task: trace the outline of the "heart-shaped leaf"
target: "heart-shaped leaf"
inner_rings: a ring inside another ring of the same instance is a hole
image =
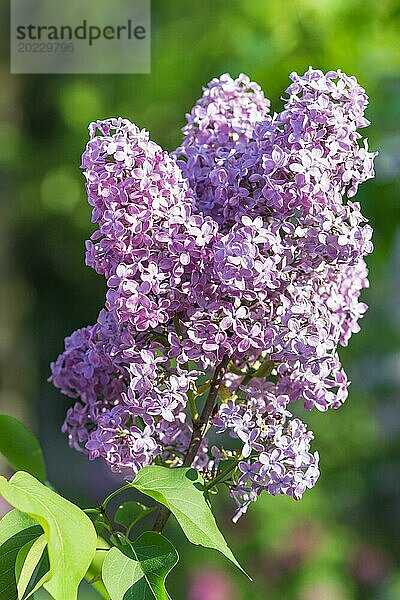
[[[46,477],[46,470],[43,456],[41,448],[36,438],[23,424],[13,417],[6,415],[0,415],[0,452],[15,470],[21,470],[26,471],[44,483]]]
[[[176,468],[168,468],[160,466],[149,466],[143,468],[131,484],[139,491],[151,497],[165,506],[174,514],[189,541],[194,544],[218,550],[228,558],[241,570],[245,573],[235,558],[218,528],[213,515],[204,497],[204,481],[198,472],[193,469],[184,467]]]
[[[31,515],[42,527],[47,539],[50,564],[50,579],[43,585],[56,600],[76,600],[78,585],[85,575],[95,553],[97,536],[94,528],[89,518],[76,506],[42,484],[28,473],[18,472],[8,482],[4,477],[0,477],[0,492],[7,501],[21,511]]]
[[[28,543],[35,540],[44,532],[36,521],[29,516],[17,510],[13,510],[5,515],[0,522],[0,600],[17,600],[18,596],[15,572],[15,564],[19,551]]]
[[[155,600],[171,600],[165,588],[165,581],[168,574],[177,563],[179,558],[178,553],[170,541],[160,534],[148,531],[141,535],[136,541],[124,546],[122,551],[114,547],[107,553],[102,570],[103,580],[112,600]]]

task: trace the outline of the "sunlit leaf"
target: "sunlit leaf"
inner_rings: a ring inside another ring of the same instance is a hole
[[[43,533],[41,536],[25,545],[19,552],[16,560],[15,571],[17,582],[18,597],[20,600],[28,598],[48,580],[49,576],[49,566],[48,555],[46,550],[47,542],[46,536]]]
[[[112,600],[167,600],[171,599],[165,588],[165,581],[168,574],[177,563],[179,558],[178,553],[170,541],[160,534],[153,532],[145,532],[136,541],[124,546],[121,550],[114,547],[108,552],[103,565],[103,580]]]
[[[110,597],[107,591],[101,578],[102,567],[106,556],[109,545],[104,539],[99,536],[97,540],[97,550],[94,556],[87,572],[85,578],[99,593],[101,597],[106,600],[109,600]]]
[[[148,466],[141,470],[132,483],[135,488],[169,508],[176,518],[189,541],[194,544],[218,550],[228,558],[240,569],[244,572],[232,553],[218,528],[213,515],[204,497],[204,481],[198,472],[189,468],[168,468],[160,466]]]
[[[8,482],[4,477],[0,477],[0,492],[6,500],[17,508],[33,517],[42,527],[47,539],[50,564],[50,579],[43,585],[56,600],[76,600],[78,585],[86,573],[95,553],[97,536],[94,528],[89,518],[76,506],[42,484],[28,473],[18,472]]]
[[[36,521],[28,515],[24,514],[17,510],[12,510],[3,517],[0,522],[0,600],[17,600],[18,596],[15,572],[15,564],[19,551],[28,543],[35,540],[44,532]]]

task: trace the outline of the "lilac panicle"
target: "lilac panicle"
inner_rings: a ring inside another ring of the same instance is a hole
[[[302,77],[292,72],[281,112],[273,115],[260,87],[242,75],[235,79],[226,74],[210,82],[186,119],[181,146],[170,155],[150,139],[148,132],[122,118],[92,122],[82,163],[95,231],[87,243],[86,262],[108,282],[105,305],[94,325],[80,329],[65,340],[65,350],[52,365],[51,382],[76,403],[68,410],[63,428],[72,447],[87,453],[90,459],[101,457],[112,470],[131,480],[143,466],[156,462],[173,467],[183,464],[193,432],[193,401],[200,407],[216,366],[228,355],[229,362],[210,427],[192,464],[209,480],[219,473],[226,458],[236,458],[238,466],[226,481],[237,507],[235,521],[263,491],[299,498],[319,479],[319,454],[311,449],[313,434],[291,411],[291,404],[301,402],[305,408],[323,411],[340,407],[347,398],[349,382],[338,355],[338,347],[347,345],[367,308],[360,295],[369,282],[365,257],[372,252],[372,231],[354,198],[360,184],[374,176],[373,154],[359,132],[369,124],[364,115],[367,104],[367,94],[357,81],[338,70],[326,73],[310,68]],[[235,451],[225,449],[226,436],[234,439]],[[209,435],[220,443],[210,446]]]
[[[90,124],[90,138],[82,159],[82,166],[86,178],[89,203],[93,206],[92,220],[99,226],[87,243],[86,262],[98,272],[106,276],[108,287],[106,306],[122,322],[130,322],[135,329],[143,331],[168,322],[191,292],[192,280],[201,276],[201,269],[208,256],[206,246],[216,233],[216,226],[211,220],[194,213],[192,196],[177,164],[160,146],[150,140],[147,132],[122,119],[111,119]]]

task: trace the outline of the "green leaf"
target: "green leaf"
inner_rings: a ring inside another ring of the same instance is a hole
[[[50,577],[44,586],[55,600],[76,600],[78,585],[85,575],[95,553],[97,536],[94,528],[89,518],[76,506],[42,484],[28,473],[18,472],[8,482],[4,477],[0,477],[0,492],[8,502],[37,520],[43,529],[47,539],[50,564]]]
[[[165,588],[165,581],[168,574],[177,563],[179,558],[178,553],[170,541],[160,534],[149,531],[141,535],[136,541],[124,546],[121,550],[114,547],[108,552],[104,561],[102,573],[104,583],[110,595],[112,600],[155,600],[171,600]]]
[[[273,370],[275,366],[275,362],[271,360],[266,360],[266,361],[262,363],[260,367],[254,372],[253,377],[266,377],[270,375]]]
[[[103,599],[110,600],[110,597],[107,591],[101,578],[102,567],[107,553],[105,550],[98,550],[95,554],[87,572],[85,578],[98,592]],[[109,549],[109,545],[104,539],[99,536],[97,540],[97,548]]]
[[[15,509],[6,513],[0,520],[0,546],[13,536],[23,530],[35,526],[39,528],[39,536],[42,531],[36,520],[24,513]]]
[[[92,522],[95,522],[100,515],[102,514],[100,510],[95,508],[91,508],[89,509],[85,509],[84,513],[88,514],[88,515]]]
[[[3,517],[0,522],[0,600],[17,600],[18,597],[15,573],[15,564],[19,551],[28,543],[35,540],[44,532],[36,521],[29,516],[16,510],[12,510]]]
[[[101,512],[97,509],[90,509],[90,512],[87,508],[84,512],[88,515],[98,535],[102,535],[105,531],[109,531],[108,526],[105,521],[104,517]]]
[[[27,543],[20,549],[16,558],[15,565],[15,574],[16,580],[18,583],[21,573],[21,572],[27,556],[29,552],[36,540],[40,538],[41,536],[38,538],[31,540]]]
[[[232,396],[232,390],[224,385],[222,383],[219,388],[219,389],[218,393],[222,401],[225,402]]]
[[[103,515],[99,515],[93,522],[97,535],[101,535],[105,532],[109,532],[108,524],[106,522]]]
[[[0,415],[0,452],[15,470],[24,470],[43,482],[46,480],[46,470],[43,456],[41,448],[36,438],[23,424],[13,417],[6,415]]]
[[[209,379],[207,382],[202,384],[197,387],[196,392],[196,396],[204,394],[209,388],[210,386],[211,382]]]
[[[114,521],[129,530],[137,521],[151,513],[155,510],[155,507],[147,507],[139,502],[131,501],[126,501],[118,507],[114,517]]]
[[[189,541],[194,544],[218,550],[234,563],[237,567],[245,573],[235,558],[218,528],[213,515],[203,495],[204,487],[204,481],[198,472],[190,468],[168,468],[160,466],[150,466],[142,468],[132,483],[133,487],[164,505],[174,514]]]
[[[16,562],[15,571],[17,581],[18,599],[27,599],[49,579],[49,568],[48,555],[46,551],[47,543],[46,535],[42,534],[39,538],[27,544],[19,551]]]

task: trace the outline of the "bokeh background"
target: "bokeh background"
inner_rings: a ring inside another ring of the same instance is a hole
[[[325,414],[309,413],[307,419],[316,435],[315,447],[320,450],[322,473],[319,484],[298,503],[288,498],[262,497],[236,527],[230,523],[231,505],[222,499],[217,500],[218,518],[234,551],[255,580],[252,584],[216,555],[189,545],[171,523],[169,533],[179,544],[182,563],[170,578],[169,588],[174,600],[397,600],[400,596],[400,258],[399,182],[400,146],[400,8],[399,0],[152,0],[152,71],[150,75],[79,76],[9,74],[7,33],[8,17],[5,1],[1,3],[0,132],[0,386],[0,411],[17,416],[39,434],[49,466],[49,478],[66,496],[84,506],[101,498],[118,483],[103,467],[70,450],[60,429],[68,401],[48,385],[49,363],[62,350],[64,337],[76,328],[93,322],[103,301],[104,281],[84,264],[84,241],[92,231],[79,162],[87,137],[87,125],[91,120],[113,116],[123,116],[150,130],[152,138],[170,151],[178,145],[185,116],[201,93],[201,87],[216,75],[245,72],[262,86],[277,111],[282,105],[281,97],[291,71],[305,72],[309,65],[326,70],[338,68],[356,76],[370,95],[370,147],[379,150],[376,179],[363,185],[357,197],[374,228],[375,253],[368,259],[371,286],[363,298],[371,306],[362,324],[362,331],[340,355],[352,381],[349,400],[342,409]],[[81,600],[95,599],[94,593],[82,586]]]

